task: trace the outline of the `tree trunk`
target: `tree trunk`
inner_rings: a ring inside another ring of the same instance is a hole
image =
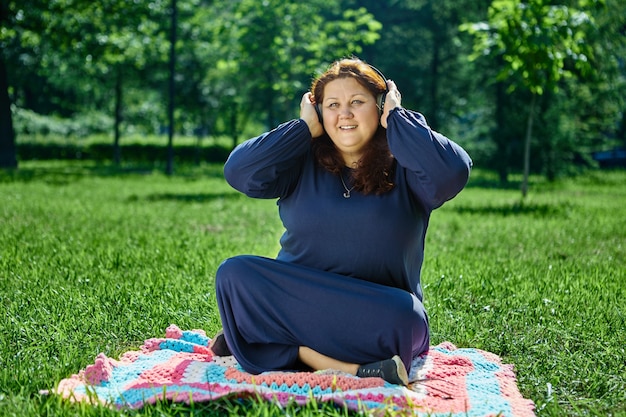
[[[15,141],[15,133],[13,127],[10,100],[8,90],[8,76],[3,56],[0,52],[0,168],[17,168],[18,164],[17,159]]]
[[[166,175],[173,175],[174,155],[173,145],[174,127],[174,116],[175,82],[176,54],[176,47],[177,11],[177,7],[176,0],[171,0],[171,16],[170,39],[169,82],[169,99],[168,116],[169,122],[168,141],[167,152]]]
[[[527,194],[528,190],[528,186],[530,166],[530,153],[531,145],[532,131],[534,116],[534,112],[536,101],[537,94],[532,94],[532,97],[527,121],[526,134],[524,146],[524,161],[523,176],[523,180],[521,188],[522,193],[522,197],[525,198]]]
[[[232,141],[232,149],[234,149],[237,145],[238,135],[237,131],[238,113],[238,107],[236,102],[234,102],[231,106],[230,129]]]
[[[122,71],[119,65],[117,69],[115,85],[115,98],[114,131],[114,140],[113,151],[114,165],[119,166],[121,162],[120,137],[120,129],[122,117]]]
[[[274,92],[270,87],[267,93],[266,97],[267,107],[266,105],[267,111],[267,129],[272,129],[277,125],[276,118],[276,114],[274,106]]]
[[[433,34],[435,41],[432,46],[432,51],[430,71],[431,76],[429,93],[431,113],[427,115],[429,125],[435,130],[439,130],[439,119],[438,115],[439,111],[439,93],[438,95],[439,86],[441,55],[440,43],[444,41],[439,39],[439,34],[436,29],[433,29]]]
[[[501,184],[507,184],[508,182],[509,165],[510,159],[508,150],[510,145],[509,137],[504,134],[506,124],[505,115],[505,107],[506,87],[502,81],[497,81],[495,87],[495,113],[494,111],[496,125],[492,140],[496,145],[495,165],[497,169],[499,180]],[[498,60],[501,66],[501,56]]]
[[[619,129],[617,133],[617,137],[622,140],[622,145],[626,150],[626,109],[622,109],[622,124]]]

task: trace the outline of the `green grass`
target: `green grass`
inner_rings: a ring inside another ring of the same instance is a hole
[[[51,162],[23,162],[18,172],[0,172],[0,358],[0,415],[35,416],[205,415],[210,414],[291,415],[295,414],[346,415],[345,411],[331,406],[282,408],[251,402],[224,401],[190,406],[163,403],[137,411],[117,411],[67,403],[38,393],[90,364],[100,351],[113,358],[130,349],[136,349],[146,338],[161,336],[172,322],[183,328],[204,328],[210,335],[220,327],[213,289],[214,271],[224,258],[245,252],[274,257],[281,231],[274,201],[249,200],[230,189],[221,176],[221,166],[180,167],[172,178],[152,170],[118,169],[93,163]],[[432,327],[432,343],[448,340],[460,347],[476,347],[492,351],[514,365],[522,395],[535,401],[539,416],[626,416],[626,302],[626,172],[593,173],[551,184],[536,180],[527,199],[522,204],[519,190],[491,187],[491,176],[476,171],[466,191],[432,215],[422,279]]]

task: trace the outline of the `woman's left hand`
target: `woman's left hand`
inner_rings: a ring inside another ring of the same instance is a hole
[[[382,126],[386,129],[387,127],[387,118],[392,109],[397,107],[401,107],[401,95],[394,81],[390,80],[387,80],[388,93],[387,93],[383,110],[380,121]]]

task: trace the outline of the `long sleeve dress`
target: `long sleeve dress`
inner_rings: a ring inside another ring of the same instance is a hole
[[[460,146],[430,128],[420,113],[397,107],[388,115],[387,140],[396,162],[393,190],[379,195],[365,195],[354,190],[347,199],[341,179],[317,164],[311,150],[311,133],[302,119],[289,121],[262,135],[242,143],[231,153],[224,167],[225,178],[233,188],[253,198],[276,199],[285,231],[280,240],[281,248],[275,259],[249,255],[236,256],[223,262],[216,273],[216,294],[226,341],[231,351],[243,368],[252,373],[274,370],[298,368],[298,346],[306,346],[330,357],[350,363],[365,364],[399,355],[408,370],[413,356],[429,349],[429,333],[420,280],[425,237],[431,212],[456,195],[466,184],[472,164],[469,156]],[[347,167],[343,178],[349,178]]]

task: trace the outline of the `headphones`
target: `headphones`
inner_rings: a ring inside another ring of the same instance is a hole
[[[387,79],[383,73],[377,68],[370,64],[367,65],[375,72],[376,72],[383,81],[385,88],[383,92],[379,94],[376,98],[376,104],[378,108],[380,117],[382,114],[385,102],[386,96],[388,92],[387,83]],[[317,103],[315,107],[320,123],[323,123],[322,112],[322,107],[321,103]]]

